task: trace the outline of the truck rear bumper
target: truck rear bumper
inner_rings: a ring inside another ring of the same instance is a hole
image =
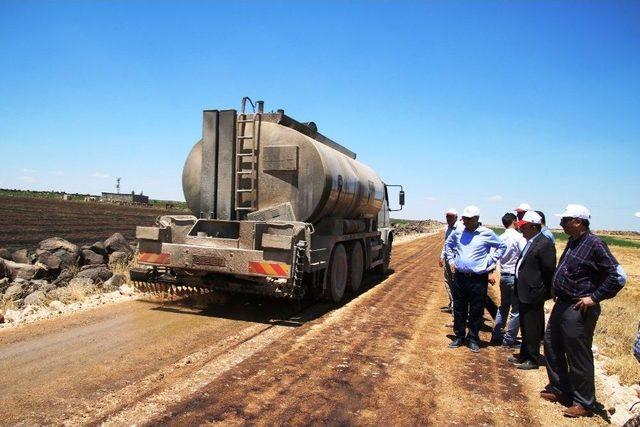
[[[264,251],[233,248],[215,248],[208,246],[202,246],[168,243],[162,243],[160,253],[140,252],[138,258],[138,263],[142,265],[164,267],[185,270],[193,270],[216,273],[246,276],[283,278],[288,279],[292,277],[292,270],[290,262],[284,262],[284,260],[268,260],[264,258]],[[293,259],[292,254],[284,254],[283,258]]]

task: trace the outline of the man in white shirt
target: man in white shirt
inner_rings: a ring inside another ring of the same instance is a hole
[[[516,263],[526,242],[522,235],[516,229],[517,217],[512,213],[506,213],[502,218],[502,222],[505,228],[505,232],[498,237],[506,244],[507,248],[500,260],[500,294],[501,292],[500,305],[495,320],[492,336],[492,343],[499,344],[506,348],[514,347],[519,328],[519,314],[518,299],[514,292],[515,272]]]
[[[453,284],[454,276],[446,256],[445,250],[443,246],[439,262],[439,266],[444,268],[445,288],[449,298],[449,306],[441,308],[443,312],[452,313],[453,311],[453,300],[451,288]],[[445,231],[445,243],[451,233],[458,228],[461,224],[458,220],[458,214],[456,209],[451,208],[445,212],[447,227]]]

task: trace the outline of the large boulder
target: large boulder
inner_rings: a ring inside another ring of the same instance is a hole
[[[0,259],[3,259],[12,260],[12,252],[5,248],[0,248]]]
[[[17,263],[30,264],[31,262],[27,249],[22,249],[13,252],[12,257],[11,257],[13,261]]]
[[[60,238],[56,237],[40,241],[36,254],[39,258],[45,254],[53,255],[60,259],[60,263],[59,268],[63,269],[78,265],[80,258],[80,249],[77,245]],[[56,262],[56,259],[51,259],[51,262]]]
[[[103,282],[110,278],[113,274],[106,265],[88,265],[83,267],[75,276],[77,278],[87,278],[91,280],[96,283],[99,282]]]
[[[12,261],[4,260],[3,263],[5,268],[8,272],[7,276],[15,280],[17,278],[28,280],[42,278],[47,274],[47,270],[45,266],[41,264],[37,263],[35,265],[23,263],[17,263]]]
[[[81,251],[82,257],[82,263],[85,265],[94,265],[105,264],[105,256],[97,253],[89,249],[84,249]]]
[[[60,259],[60,268],[62,269],[72,267],[79,265],[80,255],[80,251],[74,252],[67,251],[63,249],[59,249],[52,254]]]
[[[41,291],[36,291],[31,293],[24,298],[23,303],[26,306],[30,305],[35,306],[43,306],[45,302],[46,299],[45,292]]]
[[[54,252],[60,249],[62,249],[68,252],[74,252],[78,254],[79,250],[78,246],[64,239],[57,237],[44,240],[39,243],[38,250],[43,251]]]
[[[103,242],[98,241],[89,247],[89,249],[98,254],[103,255],[108,255],[107,249],[104,244]]]
[[[9,276],[9,272],[8,267],[6,267],[5,261],[4,259],[0,259],[0,278],[8,278]]]
[[[62,262],[60,258],[52,253],[48,252],[41,252],[37,257],[37,262],[47,267],[51,271],[56,271],[60,269]]]
[[[123,252],[133,252],[127,241],[122,234],[118,233],[114,233],[112,236],[105,240],[104,245],[108,252],[111,253],[120,251]]]
[[[132,252],[118,251],[114,252],[109,255],[109,264],[127,264],[132,257]]]

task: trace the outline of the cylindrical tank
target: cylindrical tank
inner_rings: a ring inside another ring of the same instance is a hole
[[[370,218],[375,217],[383,205],[384,195],[384,185],[378,174],[369,167],[322,143],[291,128],[272,122],[262,122],[260,129],[258,160],[257,199],[257,210],[262,210],[288,202],[291,204],[296,220],[306,222],[316,222],[325,217],[332,217],[349,219]],[[200,210],[200,182],[202,141],[199,141],[192,149],[185,163],[183,174],[183,188],[188,206],[196,215]],[[218,168],[234,168],[234,164],[219,164]]]

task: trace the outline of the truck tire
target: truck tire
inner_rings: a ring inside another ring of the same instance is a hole
[[[389,271],[392,247],[393,238],[394,237],[390,236],[387,243],[384,248],[383,262],[375,267],[374,272],[381,275],[387,275]]]
[[[348,261],[349,263],[347,283],[347,289],[352,292],[357,292],[361,287],[364,270],[364,257],[361,243],[357,241],[350,244],[349,247]]]
[[[324,294],[324,299],[338,304],[342,299],[344,295],[346,287],[348,272],[348,268],[346,250],[342,244],[336,244],[332,253],[327,271],[326,287]]]

